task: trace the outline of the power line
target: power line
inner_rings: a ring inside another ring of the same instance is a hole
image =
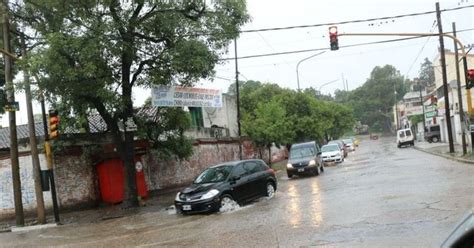
[[[419,57],[422,53],[425,47],[428,43],[432,36],[429,36],[424,44],[415,58],[415,59],[409,68],[406,74],[405,74],[408,79],[408,74],[410,73],[412,69]],[[433,23],[432,27],[430,31],[430,33],[433,33],[435,27],[437,27],[436,19]]]
[[[418,16],[422,15],[433,14],[437,11],[425,11],[427,12],[422,12],[407,14],[391,16],[372,18],[347,21],[328,23],[314,24],[306,25],[302,25],[282,27],[270,28],[257,29],[243,30],[239,32],[242,33],[263,32],[270,31],[274,31],[305,28],[316,27],[334,25],[339,25],[355,23],[367,22],[381,20],[394,19],[408,17]],[[474,5],[467,5],[469,6],[458,7],[446,9],[441,10],[441,12],[451,11],[474,7]]]
[[[297,50],[293,51],[282,52],[263,54],[252,55],[237,57],[237,59],[244,59],[274,56],[292,54],[311,52],[327,50],[329,50],[329,48],[316,48],[314,49]],[[370,42],[354,44],[342,46],[338,46],[341,48],[346,48],[362,46],[369,45],[387,43],[402,41],[416,39],[423,38],[427,38],[423,36],[420,37],[418,36],[416,37],[411,37],[395,39],[378,41],[374,42]],[[232,58],[223,58],[219,59],[220,61],[233,60],[236,58],[234,57]],[[463,32],[470,31],[474,30],[474,29],[466,29],[458,31],[458,33]]]

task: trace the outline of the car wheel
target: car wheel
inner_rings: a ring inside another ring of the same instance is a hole
[[[319,166],[317,167],[316,168],[316,169],[314,173],[314,175],[317,175],[315,176],[320,175],[321,171]]]
[[[399,142],[397,145],[398,148],[401,148],[401,144]]]
[[[432,142],[436,143],[439,142],[439,138],[437,136],[433,136],[435,137],[432,137],[431,141],[432,139]]]
[[[266,189],[266,196],[269,198],[273,198],[275,194],[275,187],[273,183],[271,182],[267,182]]]
[[[291,179],[293,175],[289,173],[287,175],[289,179]]]
[[[219,210],[224,212],[234,208],[235,204],[235,202],[231,196],[227,194],[225,195],[223,195],[220,200],[220,206]]]

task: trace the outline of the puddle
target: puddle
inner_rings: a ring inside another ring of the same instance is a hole
[[[241,209],[241,206],[236,202],[232,200],[233,201],[230,201],[219,209],[220,212],[223,213],[233,212],[238,210]]]

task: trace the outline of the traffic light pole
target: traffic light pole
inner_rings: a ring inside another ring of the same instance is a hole
[[[44,137],[45,141],[44,143],[46,160],[47,164],[47,168],[49,173],[49,179],[51,186],[51,192],[53,207],[54,218],[56,223],[60,223],[59,209],[58,205],[56,189],[52,155],[52,151],[51,147],[46,114],[45,104],[43,92],[41,92],[40,98],[42,113],[44,133]]]

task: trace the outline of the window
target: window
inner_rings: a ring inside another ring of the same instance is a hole
[[[439,132],[440,130],[440,126],[434,126],[430,127],[431,132]]]
[[[232,172],[232,176],[235,177],[241,177],[245,176],[247,172],[244,168],[243,164],[240,164],[236,166],[235,167]]]
[[[406,130],[406,132],[405,130],[406,136],[411,136],[411,131],[410,130]]]
[[[402,130],[400,133],[399,131],[399,136],[400,138],[404,138],[405,136],[405,134]]]
[[[262,161],[257,161],[258,165],[259,166],[261,171],[263,171],[269,169],[268,165],[267,165]]]
[[[262,170],[260,168],[257,163],[258,162],[252,161],[250,162],[246,162],[244,165],[245,170],[250,174],[256,173]]]
[[[197,128],[204,127],[203,119],[202,108],[200,107],[189,107],[189,111],[191,116],[191,126]]]

